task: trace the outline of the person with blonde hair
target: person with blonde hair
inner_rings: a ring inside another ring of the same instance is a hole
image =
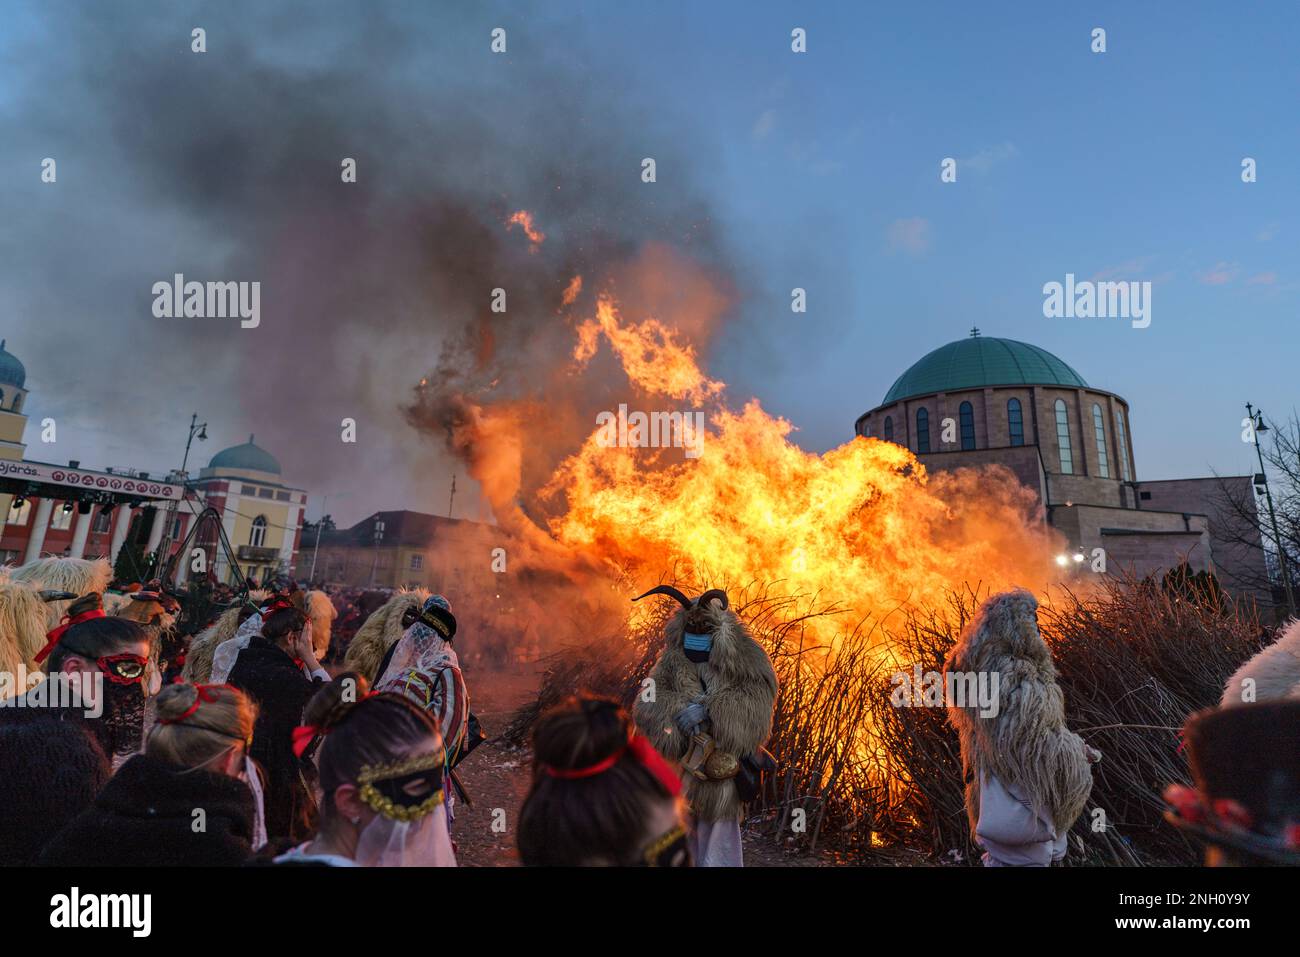
[[[47,844],[40,857],[41,864],[66,866],[237,865],[247,860],[266,840],[260,812],[260,781],[248,755],[258,710],[245,694],[230,686],[177,683],[165,687],[157,697],[157,719],[148,736],[144,752],[126,761],[99,794],[92,807],[74,819]]]

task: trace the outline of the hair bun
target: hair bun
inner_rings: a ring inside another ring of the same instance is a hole
[[[596,696],[584,696],[571,698],[543,717],[534,733],[534,754],[537,762],[560,770],[571,770],[590,766],[608,758],[628,743],[631,731],[628,715],[616,700]]]
[[[90,611],[103,610],[102,595],[97,592],[90,592],[71,601],[67,609],[67,613],[71,618]]]
[[[342,673],[319,690],[308,703],[304,711],[304,723],[328,731],[346,719],[357,705],[368,694],[369,684],[363,675],[355,671]]]
[[[196,685],[186,682],[177,682],[163,687],[154,699],[158,723],[173,721],[192,708],[198,699],[199,690]]]

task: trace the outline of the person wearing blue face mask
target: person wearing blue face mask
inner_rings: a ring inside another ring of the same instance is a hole
[[[663,584],[639,597],[663,593],[684,606],[666,624],[664,646],[652,671],[647,691],[638,697],[634,714],[636,725],[662,755],[683,765],[687,800],[692,811],[691,850],[697,866],[743,866],[740,824],[744,804],[756,797],[762,774],[776,766],[762,746],[769,737],[777,687],[774,669],[765,651],[751,636],[721,590],[709,590],[693,602],[676,589]]]

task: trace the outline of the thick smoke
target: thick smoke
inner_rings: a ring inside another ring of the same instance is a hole
[[[22,280],[5,289],[11,314],[59,317],[24,329],[20,338],[33,380],[33,407],[62,417],[69,455],[93,441],[134,465],[174,443],[178,457],[189,410],[207,417],[215,441],[192,455],[191,465],[251,432],[280,458],[287,482],[332,495],[328,510],[348,522],[376,508],[403,507],[445,513],[451,473],[458,473],[457,516],[491,517],[459,459],[475,460],[447,430],[466,397],[545,404],[544,428],[568,438],[587,426],[590,409],[617,403],[615,376],[586,375],[579,387],[562,368],[572,332],[557,314],[567,283],[582,274],[588,298],[600,282],[621,282],[620,299],[637,310],[676,309],[701,344],[728,306],[726,268],[705,204],[687,183],[686,171],[702,158],[675,156],[674,135],[626,92],[577,24],[550,19],[544,28],[479,3],[379,4],[332,7],[324,23],[318,5],[191,5],[128,3],[33,7],[34,33],[19,45],[26,84],[4,112],[18,145],[3,160],[11,182],[32,183],[29,166],[48,154],[59,160],[59,184],[20,186],[4,252]],[[261,326],[242,330],[234,320],[153,318],[150,287],[177,273],[192,279],[261,281]],[[519,450],[524,488],[544,482],[556,444],[536,434]],[[116,443],[89,435],[105,415],[141,438]],[[537,247],[506,219],[528,209],[547,238]],[[59,394],[56,384],[70,362],[78,365],[76,400]],[[639,165],[646,155],[659,162],[659,184],[642,184]],[[508,27],[509,53],[490,53],[490,30]],[[358,183],[340,182],[344,157],[357,159]],[[489,312],[491,291],[507,290],[508,312]],[[191,53],[191,29],[205,29],[208,53]],[[356,444],[339,441],[345,417],[357,421]],[[494,488],[492,505],[519,499],[518,490]],[[108,404],[86,411],[86,395],[108,396]]]

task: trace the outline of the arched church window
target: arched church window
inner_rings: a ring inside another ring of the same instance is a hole
[[[1010,442],[1011,446],[1024,446],[1023,417],[1021,403],[1017,398],[1012,398],[1008,401],[1007,410]]]
[[[1063,474],[1073,474],[1072,455],[1067,408],[1064,400],[1058,399],[1054,405],[1061,470]]]
[[[917,451],[921,453],[930,453],[930,439],[928,421],[928,410],[923,407],[917,410],[916,417],[917,439]]]
[[[260,515],[253,520],[250,536],[249,544],[253,547],[262,547],[265,541],[267,529],[267,519]]]
[[[1095,438],[1098,455],[1100,477],[1109,478],[1110,474],[1104,429],[1104,421],[1099,404],[1094,403],[1093,412]]]
[[[959,411],[961,448],[965,450],[974,450],[976,447],[975,430],[972,405],[969,401],[965,401],[960,404]]]
[[[1126,482],[1131,481],[1132,475],[1129,459],[1125,423],[1123,415],[1120,409],[1116,408],[1114,414],[1122,479]]]
[[[891,442],[894,440],[894,430],[891,416],[886,416],[884,420],[884,439]]]

